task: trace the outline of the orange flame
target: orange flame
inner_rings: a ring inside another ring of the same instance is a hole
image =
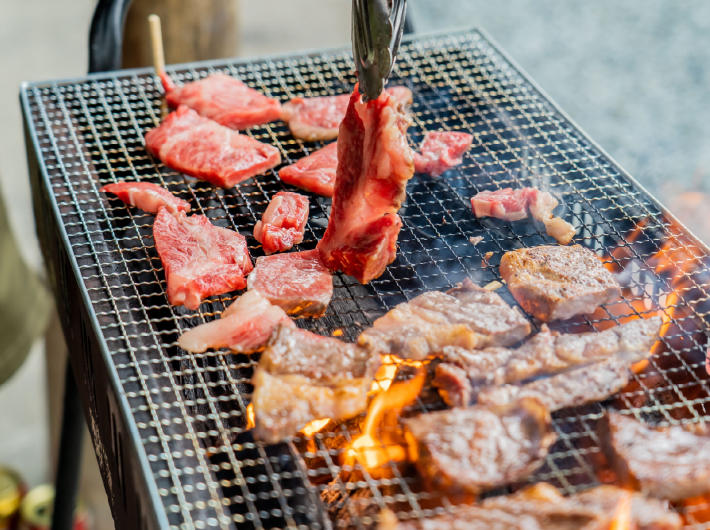
[[[330,422],[330,418],[326,418],[322,419],[318,419],[311,422],[306,425],[300,432],[307,436],[310,436],[320,431]]]
[[[253,404],[250,403],[247,407],[246,413],[247,415],[247,421],[246,430],[253,429],[255,426],[255,420]]]
[[[608,530],[630,530],[633,528],[632,523],[632,497],[630,493],[626,492],[619,502]]]
[[[423,367],[424,363],[420,361],[403,360],[391,355],[384,355],[382,358],[382,364],[376,374],[370,390],[372,394],[385,391],[391,386],[397,371],[398,366],[409,366],[417,368]]]

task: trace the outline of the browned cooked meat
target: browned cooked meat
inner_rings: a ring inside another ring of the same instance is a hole
[[[524,248],[506,253],[501,260],[500,273],[507,283],[510,292],[527,313],[543,321],[548,322],[557,319],[566,319],[576,315],[593,312],[598,306],[613,300],[619,296],[620,288],[614,277],[603,265],[601,260],[591,251],[579,245],[569,247],[557,246],[542,246],[531,248]]]
[[[650,427],[629,416],[611,412],[606,415],[605,427],[607,431],[603,437],[608,455],[620,478],[647,495],[672,501],[678,501],[710,492],[710,429],[706,427],[691,426]]]
[[[255,370],[253,378],[254,390],[252,398],[255,420],[255,431],[261,440],[267,443],[275,443],[293,434],[315,419],[328,418],[343,420],[357,415],[366,410],[367,400],[366,396],[380,362],[379,356],[363,348],[332,338],[320,336],[298,328],[280,326],[272,337]]]
[[[395,515],[391,512],[382,518],[382,522],[378,525],[377,530],[544,530],[532,516],[517,516],[509,514],[501,510],[482,508],[478,506],[465,505],[457,507],[454,513],[444,513],[428,519],[398,522]]]
[[[542,464],[550,446],[557,439],[552,429],[549,411],[534,399],[524,399],[505,407],[481,407],[460,408],[419,415],[404,421],[407,439],[418,470],[435,485],[453,490],[464,490],[474,494],[525,478]]]
[[[662,321],[660,316],[645,320],[640,319],[600,332],[561,335],[550,332],[545,325],[541,332],[516,349],[488,348],[481,350],[469,350],[458,347],[445,347],[442,357],[443,363],[438,366],[433,384],[437,387],[447,403],[452,406],[466,406],[474,398],[478,387],[517,382],[543,375],[550,375],[617,355],[622,356],[631,364],[647,357],[653,345],[658,339]]]
[[[404,359],[423,360],[429,356],[439,354],[445,346],[458,346],[468,348],[481,348],[489,346],[510,346],[529,334],[531,330],[530,324],[518,309],[509,307],[498,294],[478,287],[467,278],[463,283],[445,293],[434,291],[423,293],[409,302],[400,304],[383,316],[375,321],[374,326],[361,334],[359,343],[382,354],[393,354]]]

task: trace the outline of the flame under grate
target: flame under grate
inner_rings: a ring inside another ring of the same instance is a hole
[[[376,473],[358,464],[342,469],[347,445],[360,434],[358,421],[349,422],[272,447],[255,442],[247,427],[254,358],[224,353],[188,355],[175,346],[181,331],[217,317],[236,295],[213,297],[195,313],[167,305],[162,267],[152,240],[152,217],[99,195],[100,186],[121,179],[151,181],[174,192],[215,223],[246,234],[254,258],[263,254],[250,233],[274,194],[286,188],[273,171],[225,191],[165,168],[145,152],[143,133],[158,124],[164,111],[158,80],[147,70],[103,75],[75,81],[25,85],[23,91],[30,128],[36,136],[38,154],[91,303],[126,396],[171,527],[222,528],[328,528],[327,506],[340,516],[334,527],[368,528],[381,508],[392,508],[403,518],[433,516],[460,501],[427,489],[408,466],[389,464],[387,473]],[[325,318],[298,320],[299,325],[321,334],[352,340],[380,314],[426,290],[447,288],[469,276],[481,286],[500,278],[496,268],[504,251],[551,243],[540,225],[473,219],[469,198],[478,191],[541,184],[564,201],[567,219],[579,228],[576,241],[602,255],[624,283],[624,298],[590,315],[556,325],[562,331],[578,333],[661,312],[668,323],[656,354],[622,394],[605,403],[563,411],[553,416],[558,439],[543,468],[530,480],[547,480],[568,494],[598,483],[605,478],[595,425],[607,406],[628,409],[639,418],[655,422],[699,422],[709,419],[710,391],[704,353],[710,308],[710,259],[706,248],[679,229],[660,207],[583,135],[478,31],[426,37],[403,43],[391,83],[405,84],[414,91],[412,146],[419,144],[426,130],[451,129],[473,133],[476,141],[461,166],[436,179],[417,175],[409,184],[397,259],[382,277],[363,287],[347,277],[336,276],[334,297]],[[277,99],[349,92],[356,80],[349,52],[327,52],[252,62],[218,62],[170,71],[179,83],[221,71],[235,76]],[[295,141],[284,124],[278,122],[249,130],[254,138],[277,145],[288,164],[322,145]],[[330,200],[312,196],[310,216],[301,250],[312,249],[324,233]],[[710,505],[701,503],[682,509],[693,528]],[[423,396],[403,411],[409,414],[441,406]],[[504,287],[499,291],[509,303],[514,303]],[[483,237],[475,246],[469,238]]]

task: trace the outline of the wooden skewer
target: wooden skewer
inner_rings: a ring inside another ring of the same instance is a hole
[[[152,47],[154,65],[156,72],[159,76],[165,72],[165,61],[160,17],[155,14],[151,14],[148,18],[150,27]]]

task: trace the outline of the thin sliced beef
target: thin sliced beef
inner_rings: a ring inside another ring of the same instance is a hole
[[[156,214],[162,206],[170,213],[185,212],[189,212],[191,208],[189,203],[177,197],[167,190],[154,184],[145,182],[133,182],[119,181],[119,182],[106,185],[101,188],[100,191],[113,194],[125,203],[131,206],[136,207],[148,213]]]
[[[321,260],[329,269],[342,271],[364,284],[380,276],[396,256],[396,242],[402,223],[397,213],[406,195],[406,183],[413,175],[412,154],[406,139],[407,120],[393,97],[384,92],[375,101],[363,102],[356,86],[350,101],[347,115],[342,124],[338,148],[338,167],[330,218],[325,234],[318,244]]]
[[[427,519],[414,519],[402,522],[398,522],[394,513],[390,512],[391,516],[385,515],[381,523],[377,526],[377,530],[548,530],[539,526],[536,520],[529,516],[517,516],[509,514],[501,510],[483,508],[479,506],[465,505],[456,507],[456,511],[443,513]]]
[[[601,260],[591,251],[579,245],[569,247],[543,246],[531,248],[523,248],[506,253],[501,260],[499,272],[507,283],[509,291],[527,313],[545,322],[560,319],[567,319],[579,314],[592,313],[601,305],[617,298],[620,293],[620,287],[613,275],[604,266]]]
[[[254,238],[261,243],[265,253],[269,255],[274,253],[287,251],[295,245],[302,242],[309,211],[309,198],[297,193],[287,192],[278,192],[272,199],[263,215],[262,220],[257,222],[254,229]]]
[[[421,145],[419,153],[415,153],[414,157],[416,172],[437,176],[451,168],[461,164],[463,155],[472,146],[473,138],[471,134],[454,131],[431,131],[426,133],[425,137]]]
[[[446,293],[435,291],[426,292],[406,303],[400,304],[374,322],[373,327],[360,334],[359,343],[372,349],[383,355],[392,354],[404,359],[423,360],[430,356],[441,354],[446,346],[457,346],[465,348],[483,348],[489,346],[509,346],[529,335],[531,328],[530,324],[517,308],[512,308],[497,294],[474,285],[469,278]]]
[[[200,114],[226,127],[233,129],[240,130],[278,120],[281,113],[281,105],[279,101],[268,97],[255,90],[233,77],[219,73],[178,87],[167,74],[163,73],[161,79],[167,95],[166,100],[170,106],[176,107],[184,105],[194,110]]]
[[[333,338],[323,337],[301,329],[281,326],[276,330],[262,356],[253,376],[254,392],[252,397],[255,419],[255,433],[265,443],[276,443],[296,433],[311,421],[323,418],[330,418],[337,421],[354,417],[367,409],[367,395],[380,362],[379,357],[363,348]]]
[[[333,293],[333,282],[331,274],[320,262],[318,250],[307,251],[275,255],[271,256],[258,258],[254,269],[248,278],[247,285],[249,290],[257,291],[275,305],[279,306],[290,315],[316,317],[322,316],[326,310]]]
[[[337,164],[337,142],[333,142],[290,165],[285,167],[278,172],[281,180],[289,184],[314,193],[328,197],[332,197],[336,178]]]
[[[150,153],[157,157],[166,165],[176,170],[225,188],[233,187],[240,182],[263,173],[280,164],[281,158],[277,148],[230,129],[202,116],[182,104],[175,112],[170,113],[160,126],[149,131],[145,136],[146,146]]]
[[[237,353],[252,353],[263,349],[277,325],[296,326],[293,322],[280,307],[271,304],[267,298],[255,291],[250,291],[241,296],[235,301],[222,313],[221,318],[198,326],[182,334],[178,340],[178,345],[184,350],[194,353],[201,353],[209,349],[227,348]]]
[[[167,294],[170,304],[176,306],[182,305],[191,310],[197,309],[204,298],[244,288],[246,284],[245,277],[253,268],[245,237],[234,231],[212,225],[207,217],[196,215],[188,217],[182,212],[172,216],[165,208],[161,208],[156,217],[153,229],[155,245],[162,262],[167,284]]]

